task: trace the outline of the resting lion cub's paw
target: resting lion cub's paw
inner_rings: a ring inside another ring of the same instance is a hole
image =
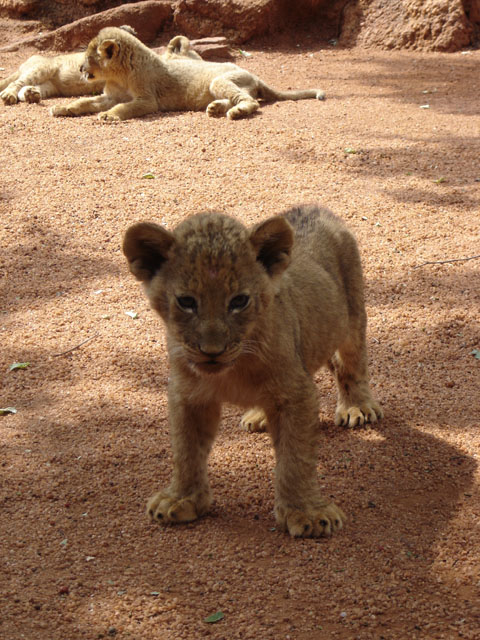
[[[276,518],[279,525],[293,537],[326,537],[341,529],[346,519],[344,512],[337,506],[333,502],[324,506],[316,508],[314,507],[303,510],[277,507],[276,512]]]
[[[104,122],[110,122],[108,123],[116,122],[120,122],[121,118],[117,115],[114,114],[107,111],[106,112],[102,112],[97,115],[98,119]]]
[[[69,116],[74,115],[69,111],[68,107],[67,107],[60,105],[55,105],[50,108],[50,114],[55,117]]]
[[[32,86],[26,86],[21,89],[18,94],[18,99],[30,104],[35,103],[39,103],[41,100],[41,93],[38,87]]]
[[[207,115],[211,117],[219,117],[225,115],[230,106],[230,101],[225,99],[221,99],[210,102],[207,107],[206,110]]]
[[[17,96],[16,92],[14,92],[8,89],[6,89],[0,93],[0,97],[6,106],[7,105],[12,105],[17,103]]]

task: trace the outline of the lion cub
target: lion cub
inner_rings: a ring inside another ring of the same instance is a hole
[[[37,103],[46,98],[59,96],[70,97],[91,94],[102,93],[105,83],[102,79],[92,80],[87,78],[81,69],[85,59],[85,51],[48,57],[41,55],[33,55],[20,65],[18,70],[5,79],[0,80],[0,99],[7,105],[12,105],[18,102]],[[186,58],[202,60],[201,56],[194,51],[188,38],[181,36],[176,36],[169,41],[165,52],[160,56],[164,59]],[[126,24],[118,28],[135,35],[135,31]]]
[[[18,70],[5,79],[0,80],[0,97],[5,105],[12,105],[18,102],[38,103],[43,99],[55,96],[74,96],[97,93],[103,90],[104,82],[100,80],[90,83],[86,79],[81,72],[80,68],[84,60],[84,52],[76,52],[49,57],[41,55],[33,55],[20,65]]]
[[[206,109],[209,116],[227,115],[230,119],[240,118],[253,113],[259,108],[259,101],[296,100],[312,98],[324,99],[324,92],[319,90],[278,91],[268,86],[255,75],[231,63],[210,62],[185,56],[165,58],[148,49],[142,42],[132,35],[114,27],[103,28],[88,45],[82,69],[86,78],[93,82],[100,80],[105,81],[105,88],[101,96],[79,99],[66,106],[53,106],[50,113],[55,116],[77,116],[85,114],[98,113],[100,119],[108,121],[124,120],[157,112],[201,110]]]
[[[340,220],[327,210],[310,206],[293,209],[248,229],[232,217],[205,212],[186,219],[171,232],[152,222],[141,222],[130,226],[125,234],[123,249],[133,275],[144,283],[147,297],[166,325],[170,363],[169,406],[174,463],[171,484],[148,499],[147,510],[153,519],[166,523],[191,521],[208,512],[211,502],[206,462],[219,425],[222,402],[230,402],[249,409],[243,423],[251,428],[266,426],[271,436],[276,456],[275,491],[275,516],[280,527],[294,536],[326,536],[341,528],[346,518],[342,510],[320,494],[316,474],[319,427],[317,389],[311,377],[320,366],[329,365],[339,387],[335,423],[352,427],[375,421],[384,414],[369,390],[365,336],[366,326],[361,266],[356,241]]]

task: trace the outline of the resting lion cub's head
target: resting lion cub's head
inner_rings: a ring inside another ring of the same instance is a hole
[[[101,39],[98,36],[89,42],[88,46],[85,52],[85,58],[81,70],[87,80],[91,81],[98,80],[104,80],[106,77],[106,70],[112,67],[115,63],[115,59],[119,57],[120,49],[119,43],[113,37]],[[108,33],[108,29],[103,30]]]
[[[231,367],[241,355],[250,351],[249,337],[276,292],[276,277],[288,266],[290,250],[293,243],[293,231],[289,223],[282,217],[272,218],[249,230],[232,218],[218,214],[205,213],[191,217],[176,228],[174,234],[153,223],[143,222],[134,225],[127,230],[123,248],[133,274],[146,285],[146,292],[154,309],[162,316],[175,347],[170,349],[171,356],[185,360],[196,373],[203,374],[217,374]]]

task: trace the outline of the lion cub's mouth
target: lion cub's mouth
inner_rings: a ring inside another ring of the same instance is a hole
[[[225,370],[230,367],[234,363],[230,362],[220,362],[216,360],[212,359],[207,361],[197,362],[190,362],[194,369],[198,370],[203,373],[212,374],[216,374],[221,372]]]

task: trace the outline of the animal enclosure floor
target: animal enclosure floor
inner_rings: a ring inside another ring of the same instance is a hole
[[[124,640],[331,640],[475,639],[480,627],[480,514],[478,457],[480,449],[480,259],[460,260],[480,255],[479,216],[480,52],[428,54],[336,49],[310,40],[272,39],[244,47],[252,56],[236,60],[276,88],[325,88],[328,100],[267,104],[252,118],[233,122],[199,113],[167,113],[108,126],[92,116],[75,119],[52,119],[48,107],[70,99],[51,99],[40,105],[1,106],[0,226],[0,408],[13,407],[17,412],[0,417],[0,541],[0,636],[5,640],[76,640],[114,637]],[[193,524],[164,528],[151,524],[144,515],[146,498],[168,481],[171,468],[166,393],[169,372],[163,329],[128,270],[121,249],[122,233],[134,221],[154,220],[171,228],[192,212],[217,209],[252,224],[298,203],[316,201],[330,208],[346,221],[359,241],[366,281],[369,361],[373,389],[385,409],[385,419],[373,429],[348,430],[334,426],[335,389],[327,372],[317,374],[322,435],[318,467],[320,484],[348,514],[347,526],[331,539],[295,540],[276,530],[273,515],[273,455],[268,436],[243,433],[238,427],[241,411],[228,406],[209,464],[215,502],[210,515]],[[1,76],[6,76],[33,51],[0,54]],[[206,617],[221,610],[223,620],[207,623]],[[29,363],[27,368],[9,371],[12,363]]]

